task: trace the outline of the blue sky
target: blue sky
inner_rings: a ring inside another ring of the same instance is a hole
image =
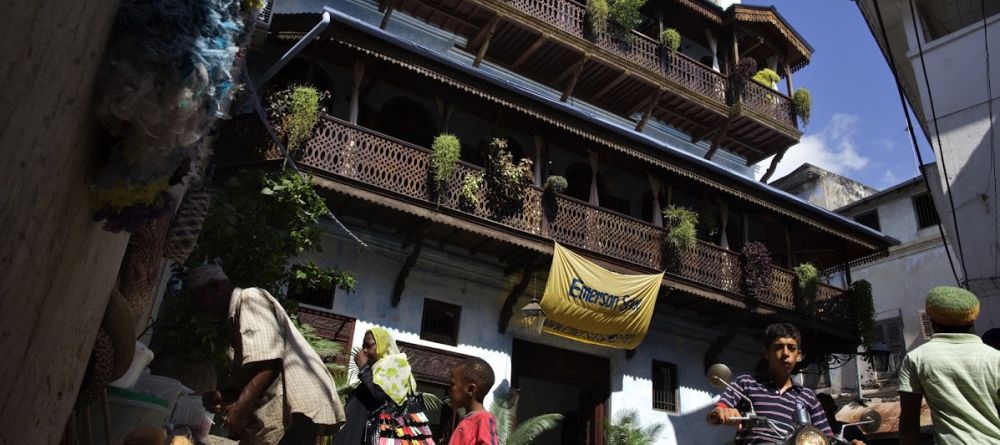
[[[804,1],[800,0],[749,0],[747,4],[773,4],[783,16],[815,48],[811,63],[792,75],[794,88],[804,87],[810,90],[812,97],[812,117],[802,140],[786,154],[773,178],[781,177],[806,161],[876,188],[883,189],[919,174],[891,73],[855,3],[849,0]],[[925,163],[934,161],[928,149],[923,149]],[[927,145],[918,126],[918,142]]]

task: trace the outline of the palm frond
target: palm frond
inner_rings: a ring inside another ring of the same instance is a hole
[[[533,442],[533,440],[543,433],[556,428],[564,417],[562,414],[543,414],[526,420],[519,423],[517,427],[508,437],[504,445],[527,445]]]
[[[506,445],[512,432],[515,420],[514,417],[515,413],[514,406],[508,395],[496,395],[492,402],[489,410],[494,417],[497,423],[498,443],[502,445]]]
[[[664,428],[663,423],[654,423],[645,427],[642,426],[636,410],[621,410],[616,414],[611,422],[606,422],[606,445],[652,445],[656,443]]]
[[[444,403],[442,399],[435,394],[426,392],[422,394],[424,402],[425,407],[427,408],[428,414],[433,413],[439,413]]]

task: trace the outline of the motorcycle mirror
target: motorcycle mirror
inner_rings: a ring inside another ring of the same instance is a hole
[[[859,429],[866,434],[871,434],[878,430],[882,423],[881,415],[876,410],[868,410],[861,415],[858,422],[866,422],[859,425]]]
[[[711,366],[708,370],[706,376],[711,386],[720,389],[726,389],[728,384],[732,378],[732,371],[724,364],[719,363]]]

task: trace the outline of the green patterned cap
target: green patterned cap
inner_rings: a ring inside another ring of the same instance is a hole
[[[959,327],[972,325],[979,314],[980,304],[978,299],[973,293],[961,288],[949,286],[940,286],[932,289],[927,293],[926,311],[931,320],[941,325]]]

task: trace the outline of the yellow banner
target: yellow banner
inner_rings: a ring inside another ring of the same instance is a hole
[[[609,271],[572,252],[556,243],[553,260],[541,305],[546,315],[545,332],[586,343],[621,349],[634,349],[641,343],[647,332],[654,310],[655,302],[664,273],[653,275],[625,275]]]

